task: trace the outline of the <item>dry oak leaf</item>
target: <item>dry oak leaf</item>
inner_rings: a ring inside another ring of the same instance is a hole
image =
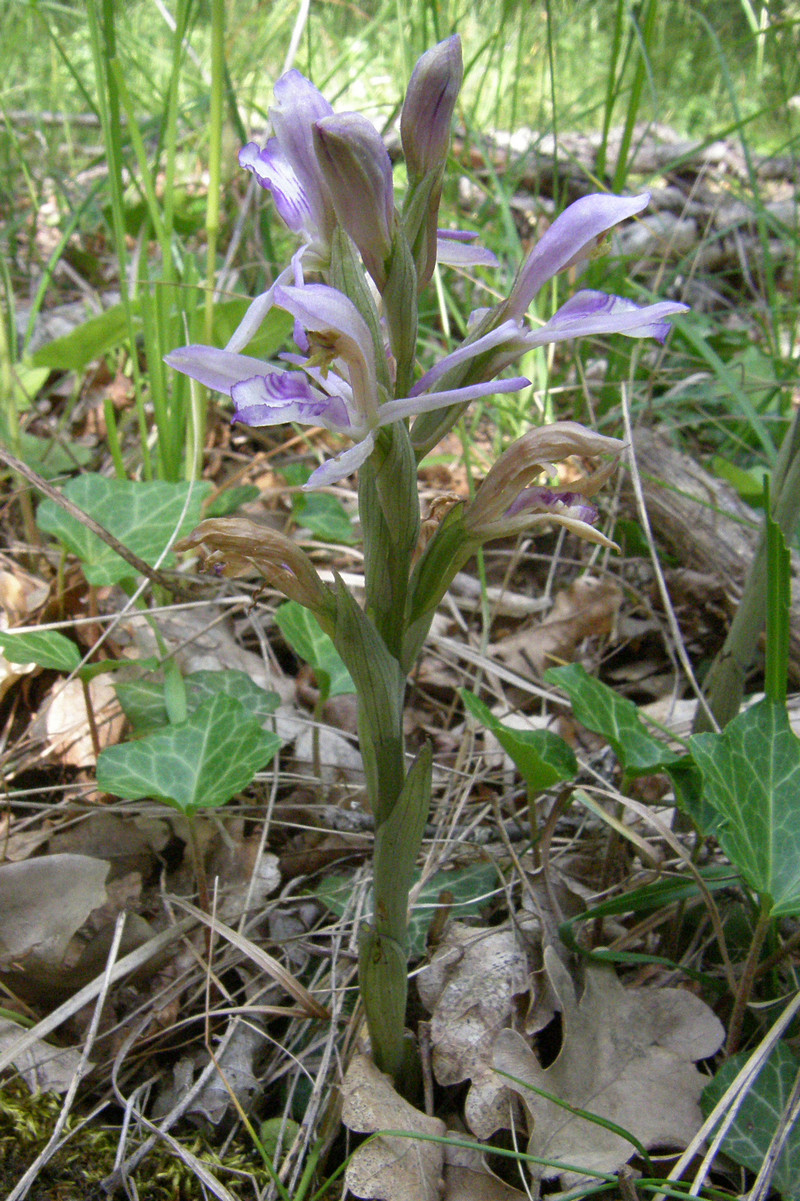
[[[373,1201],[440,1201],[445,1148],[441,1143],[413,1138],[379,1136],[356,1150],[346,1168],[345,1185],[355,1196]],[[357,1053],[351,1062],[342,1085],[342,1121],[352,1131],[371,1134],[383,1129],[407,1131],[411,1134],[444,1136],[446,1128],[441,1120],[427,1116],[413,1107],[396,1093],[388,1076],[382,1074],[367,1056]]]
[[[568,588],[559,592],[547,617],[537,625],[526,625],[523,629],[492,645],[489,652],[506,666],[524,677],[540,677],[547,668],[559,663],[572,662],[579,644],[589,637],[609,637],[614,631],[623,595],[621,589],[612,581],[586,576],[575,580]]]
[[[563,1010],[563,1044],[553,1065],[543,1070],[525,1040],[513,1030],[502,1031],[495,1042],[494,1067],[515,1077],[519,1083],[506,1082],[521,1095],[531,1119],[532,1133],[527,1150],[532,1155],[595,1171],[614,1171],[634,1154],[635,1148],[625,1139],[607,1129],[568,1112],[530,1089],[540,1087],[565,1101],[625,1128],[648,1149],[657,1146],[685,1147],[703,1122],[698,1100],[706,1079],[691,1062],[712,1055],[721,1044],[725,1029],[702,1000],[682,989],[623,988],[612,969],[589,966],[583,995],[578,1003],[572,978],[552,948],[546,948],[544,964]],[[532,1164],[530,1169],[536,1178],[560,1175],[564,1187],[577,1178],[571,1173]]]
[[[58,854],[12,863],[0,864],[0,973],[10,973],[15,988],[25,987],[27,995],[47,996],[54,987],[70,987],[71,980],[64,961],[74,936],[93,912],[107,901],[105,883],[110,867],[107,861],[82,855]]]
[[[416,978],[421,1001],[431,1013],[430,1033],[433,1071],[439,1083],[449,1086],[470,1078],[472,1085],[465,1103],[465,1118],[471,1130],[481,1138],[487,1138],[498,1129],[509,1125],[509,1095],[504,1083],[493,1070],[492,1053],[497,1033],[508,1025],[515,1010],[514,998],[530,990],[530,975],[526,957],[512,928],[483,929],[452,922],[430,963]]]
[[[10,1055],[11,1061],[17,1069],[32,1093],[45,1092],[62,1094],[67,1091],[81,1065],[82,1057],[80,1050],[75,1047],[58,1047],[41,1040],[36,1040],[19,1053]],[[5,1018],[0,1018],[0,1055],[10,1051],[23,1032],[20,1025]],[[93,1068],[91,1061],[87,1061],[84,1067]]]
[[[476,1142],[474,1147],[464,1145],[471,1141],[458,1131],[447,1132],[458,1145],[445,1144],[444,1190],[440,1201],[527,1201],[528,1195],[506,1183],[489,1170],[484,1160],[484,1149]]]
[[[48,754],[53,755],[60,763],[80,768],[95,766],[96,759],[83,685],[77,678],[56,685],[43,709],[34,720],[33,728],[38,734],[43,730]],[[112,684],[106,677],[96,677],[89,682],[88,687],[100,748],[112,745],[122,736],[125,719]]]

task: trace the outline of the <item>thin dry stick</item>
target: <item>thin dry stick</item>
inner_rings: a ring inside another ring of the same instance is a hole
[[[152,567],[120,542],[106,529],[20,460],[16,458],[0,446],[0,461],[25,478],[36,488],[97,536],[139,573],[147,577],[152,583],[157,584],[170,594],[175,594],[177,584],[157,569]]]
[[[96,1038],[104,1003],[110,986],[112,970],[116,962],[127,914],[123,912],[118,915],[105,969],[92,1018],[78,1066],[75,1070],[52,1134],[46,1145],[20,1179],[8,1197],[6,1201],[23,1201],[40,1172],[60,1148],[62,1134],[79,1086],[89,1064],[89,1055]]]
[[[105,976],[99,976],[80,990],[31,1029],[26,1031],[10,1046],[0,1052],[0,1072],[12,1064],[16,1058],[40,1040],[45,1039],[82,1008],[95,999],[106,985]],[[109,986],[138,969],[193,927],[196,923],[194,918],[184,918],[172,927],[160,933],[115,963],[110,973]]]

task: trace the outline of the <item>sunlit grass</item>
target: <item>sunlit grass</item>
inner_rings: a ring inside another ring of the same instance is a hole
[[[624,127],[627,150],[617,165],[601,148],[597,177],[585,179],[585,188],[646,186],[650,181],[628,178],[628,161],[643,128],[654,121],[707,144],[724,135],[737,147],[745,169],[730,176],[730,189],[751,209],[759,241],[758,259],[747,263],[754,289],[722,296],[745,341],[720,343],[719,322],[696,319],[691,337],[677,333],[659,364],[670,424],[684,429],[682,405],[707,405],[709,441],[727,454],[770,460],[790,414],[797,315],[797,221],[788,226],[770,215],[754,165],[763,153],[795,153],[798,122],[800,5],[788,2],[772,14],[746,0],[700,2],[652,0],[634,7],[619,0],[481,3],[378,0],[356,4],[231,1],[224,6],[224,29],[209,3],[141,0],[125,7],[93,0],[90,7],[22,0],[3,5],[4,70],[0,107],[10,117],[0,129],[1,195],[7,215],[1,235],[15,289],[36,264],[28,236],[35,212],[46,200],[57,205],[60,229],[73,222],[79,235],[104,230],[121,263],[136,262],[129,284],[143,309],[147,367],[137,393],[156,406],[174,475],[185,433],[190,408],[185,397],[170,408],[160,360],[177,312],[209,311],[205,231],[211,139],[211,57],[214,29],[221,35],[226,80],[221,141],[221,228],[216,260],[226,294],[251,295],[268,284],[289,245],[266,197],[258,194],[243,217],[248,185],[235,160],[242,139],[264,134],[274,81],[290,62],[310,76],[338,108],[363,108],[388,132],[397,114],[402,81],[427,45],[457,29],[464,42],[465,80],[456,116],[466,135],[460,170],[469,179],[483,158],[482,204],[466,211],[455,184],[445,194],[441,223],[475,228],[502,260],[496,289],[506,287],[525,249],[511,204],[519,172],[495,169],[486,132],[526,127],[541,137],[573,131],[600,134]],[[527,413],[535,420],[587,415],[580,381],[597,353],[608,361],[604,379],[593,385],[592,415],[612,424],[620,383],[651,369],[630,346],[562,348],[529,362],[531,393],[496,406],[501,434],[516,435]],[[443,271],[440,292],[425,313],[430,349],[463,332],[470,309],[485,302],[489,276],[474,284]],[[643,278],[629,278],[629,263],[611,258],[592,265],[582,283],[646,300]],[[103,66],[99,83],[86,12],[113,13],[116,66]],[[679,298],[698,271],[693,252],[660,266],[659,290]],[[768,408],[745,351],[754,342],[769,359],[774,389]],[[120,117],[108,125],[114,145],[104,145],[100,118],[113,92],[120,93]],[[685,393],[673,387],[680,373],[708,378]],[[790,250],[777,264],[776,244]],[[544,298],[554,308],[565,293]],[[42,115],[47,111],[72,118],[62,121]]]

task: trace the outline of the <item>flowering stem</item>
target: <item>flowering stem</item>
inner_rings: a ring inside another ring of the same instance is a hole
[[[376,829],[374,859],[374,917],[359,932],[359,967],[360,987],[375,1061],[379,1068],[399,1080],[406,1056],[405,1017],[407,993],[408,905],[415,864],[430,806],[432,763],[430,748],[426,747],[407,772],[403,724],[406,672],[401,656],[408,619],[409,569],[419,530],[419,507],[415,460],[404,424],[398,423],[383,429],[375,450],[360,472],[359,495],[365,554],[366,613],[341,588],[334,640],[354,679],[359,701],[359,738]]]
[[[367,609],[388,649],[397,661],[401,662],[408,607],[409,566],[419,536],[420,520],[415,458],[405,426],[400,422],[382,429],[374,452],[361,469],[359,481],[359,508],[364,536],[366,597]]]

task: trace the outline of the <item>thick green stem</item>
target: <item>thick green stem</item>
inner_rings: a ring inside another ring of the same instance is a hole
[[[432,753],[427,745],[409,770],[400,793],[386,818],[376,829],[374,861],[374,923],[363,927],[360,933],[359,959],[361,992],[376,1065],[396,1079],[402,1070],[405,1056],[405,1013],[407,993],[408,906],[416,859],[421,843],[428,814],[431,787]]]
[[[359,509],[364,535],[366,603],[367,610],[386,646],[396,661],[401,662],[407,615],[410,565],[419,535],[420,521],[415,459],[406,428],[401,422],[381,430],[375,452],[361,470],[359,480]]]
[[[359,495],[365,550],[366,612],[362,611],[341,584],[338,589],[333,639],[355,682],[359,706],[359,737],[376,831],[374,859],[374,918],[359,931],[359,965],[360,989],[376,1065],[400,1084],[406,1060],[405,1015],[407,993],[408,921],[409,894],[430,804],[432,757],[427,747],[406,772],[403,719],[406,674],[401,659],[407,623],[410,565],[419,530],[419,508],[415,460],[405,426],[399,423],[382,431],[376,450],[360,472]]]

